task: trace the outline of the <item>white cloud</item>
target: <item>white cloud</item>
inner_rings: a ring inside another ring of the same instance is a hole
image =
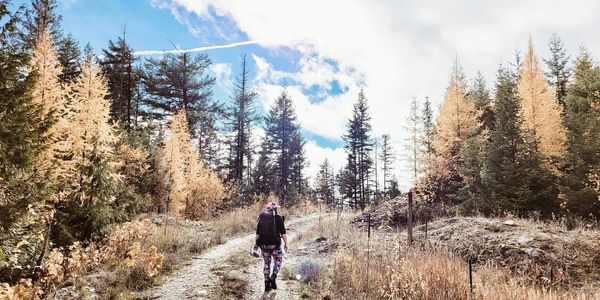
[[[327,158],[336,173],[345,165],[346,154],[343,148],[338,148],[334,149],[320,146],[314,141],[308,141],[305,146],[306,156],[311,159],[305,171],[310,179],[311,184],[312,184],[318,171],[320,164]]]
[[[409,100],[414,96],[430,95],[434,103],[440,103],[453,59],[458,54],[469,76],[480,69],[492,85],[498,64],[511,60],[515,49],[523,49],[530,34],[541,55],[546,55],[545,44],[551,33],[556,32],[562,36],[573,54],[581,43],[585,43],[592,52],[600,51],[596,28],[600,28],[600,18],[596,15],[600,8],[600,1],[588,0],[559,1],[537,0],[480,1],[472,0],[444,1],[366,1],[354,0],[320,1],[316,0],[296,1],[267,0],[261,1],[227,0],[170,0],[178,5],[209,21],[217,22],[215,16],[228,19],[251,40],[260,40],[263,47],[271,49],[292,49],[300,52],[299,71],[285,72],[274,69],[265,59],[255,56],[259,75],[257,81],[262,103],[267,105],[279,92],[281,83],[289,79],[288,90],[295,100],[299,118],[306,130],[330,138],[339,137],[358,89],[364,86],[371,110],[374,129],[378,135],[384,132],[401,136]],[[327,90],[335,78],[348,90],[341,95],[325,97],[323,101],[316,104],[301,92],[308,86],[314,85]],[[395,148],[401,149],[401,143],[395,142]],[[328,60],[335,62],[336,68],[329,64]]]
[[[267,109],[272,105],[283,89],[282,82],[286,83],[285,88],[294,102],[300,123],[304,129],[318,135],[335,140],[340,139],[345,130],[346,117],[351,113],[352,104],[358,93],[360,77],[353,73],[341,72],[336,72],[331,65],[317,59],[301,59],[300,64],[300,70],[296,72],[287,72],[276,70],[262,57],[253,55],[257,68],[256,76],[254,80],[254,88],[258,93],[260,103]],[[317,102],[307,96],[304,90],[313,86],[317,86],[326,89],[331,89],[331,83],[334,79],[347,91],[341,94],[333,95],[326,92],[322,100]]]
[[[216,79],[217,85],[226,90],[230,90],[233,88],[232,75],[232,69],[231,64],[227,63],[216,63],[212,64],[210,68]]]

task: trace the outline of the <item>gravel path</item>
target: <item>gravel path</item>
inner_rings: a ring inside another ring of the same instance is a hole
[[[244,249],[250,249],[256,234],[252,233],[244,236],[232,239],[223,244],[213,247],[192,260],[190,264],[184,267],[172,275],[160,286],[155,288],[152,299],[210,299],[210,292],[218,283],[219,278],[210,271],[214,269],[231,255]],[[293,239],[297,232],[301,232],[315,225],[320,216],[317,213],[292,220],[286,223],[288,230],[288,240]],[[262,271],[259,263],[251,265],[249,275],[256,276],[257,279],[249,282],[252,295],[249,299],[260,299],[262,295],[263,284],[260,278]],[[276,293],[283,294],[277,299],[291,299],[283,295],[291,291],[287,281],[278,281],[279,290]],[[275,296],[274,292],[272,295],[265,295],[271,298]]]

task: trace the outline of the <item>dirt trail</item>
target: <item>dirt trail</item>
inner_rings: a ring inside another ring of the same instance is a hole
[[[255,233],[232,239],[223,244],[213,247],[191,261],[191,263],[175,273],[165,282],[154,290],[152,299],[211,299],[210,293],[219,282],[219,277],[213,274],[211,270],[215,269],[233,254],[250,248],[254,241]],[[297,232],[301,232],[315,225],[320,215],[314,214],[289,221],[286,225],[288,229],[288,239],[293,239]],[[252,265],[250,275],[258,279],[250,282],[250,292],[253,296],[248,299],[260,299],[263,287],[260,278],[262,271],[258,262]],[[277,293],[282,295],[290,291],[287,282],[280,281]],[[280,299],[288,299],[288,297],[276,296]]]

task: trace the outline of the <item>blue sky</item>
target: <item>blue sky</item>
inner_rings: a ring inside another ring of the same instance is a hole
[[[410,173],[404,160],[405,128],[409,102],[414,96],[420,101],[429,95],[436,108],[442,100],[453,60],[458,57],[469,79],[481,70],[491,88],[499,65],[513,60],[515,51],[522,51],[531,37],[538,55],[544,58],[548,53],[546,44],[552,33],[558,33],[563,39],[570,55],[574,58],[580,45],[585,45],[596,58],[600,52],[600,41],[597,37],[597,30],[600,26],[600,1],[592,0],[494,0],[488,1],[466,0],[447,1],[395,0],[366,1],[362,0],[254,0],[58,0],[65,33],[71,32],[83,45],[89,42],[97,51],[122,34],[126,25],[128,41],[135,51],[172,49],[171,42],[183,49],[251,41],[258,44],[207,51],[214,63],[212,70],[219,80],[215,90],[215,97],[223,102],[229,100],[230,80],[239,70],[239,58],[242,53],[247,54],[260,107],[265,111],[285,86],[296,105],[297,113],[307,139],[308,175],[313,177],[319,163],[327,157],[337,169],[343,166],[345,156],[340,138],[359,90],[364,88],[370,107],[375,135],[389,134],[398,157],[394,172],[404,189],[411,185]]]

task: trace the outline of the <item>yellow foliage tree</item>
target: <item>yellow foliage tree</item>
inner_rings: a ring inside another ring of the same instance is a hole
[[[35,80],[31,92],[32,102],[41,109],[44,122],[51,122],[52,125],[47,132],[46,141],[47,149],[41,153],[38,159],[38,168],[43,172],[48,174],[52,180],[55,180],[62,168],[58,165],[61,161],[56,159],[66,148],[63,134],[68,127],[66,99],[67,93],[59,78],[62,73],[62,68],[58,59],[54,45],[48,32],[46,30],[41,33],[40,37],[35,46],[28,70],[30,73],[35,74]]]
[[[478,112],[473,101],[466,98],[466,90],[467,84],[462,69],[459,64],[455,62],[449,84],[446,90],[444,100],[440,108],[439,114],[436,125],[436,134],[432,144],[437,153],[453,153],[457,145],[461,145],[465,142],[467,138],[472,137],[477,131],[479,123],[478,118]]]
[[[69,101],[70,113],[69,117],[71,125],[68,129],[68,141],[70,152],[70,168],[65,172],[65,176],[71,184],[73,189],[78,191],[80,201],[87,199],[95,201],[98,193],[104,193],[98,189],[107,188],[98,186],[97,182],[114,183],[120,181],[120,176],[116,171],[116,165],[114,157],[114,148],[118,140],[114,124],[110,120],[110,104],[107,98],[108,92],[106,81],[98,66],[94,62],[90,54],[82,65],[80,77],[71,85],[72,92]],[[86,172],[81,170],[94,170]]]
[[[200,158],[198,150],[192,143],[191,137],[187,125],[186,113],[182,110],[174,115],[168,128],[167,137],[158,160],[158,168],[160,184],[164,191],[169,213],[173,215],[194,218],[205,218],[211,215],[212,208],[223,200],[226,195],[226,190],[222,182],[215,172],[205,167]]]
[[[521,109],[522,129],[526,132],[532,132],[538,140],[540,153],[546,157],[550,158],[563,156],[566,150],[566,131],[561,118],[562,109],[555,95],[556,95],[554,88],[548,85],[534,50],[532,42],[530,38],[528,47],[528,51],[520,70],[520,79],[518,85],[518,93],[521,103]]]
[[[427,165],[429,175],[417,184],[417,188],[443,202],[452,203],[460,200],[457,193],[465,179],[459,172],[465,160],[464,150],[466,142],[477,135],[479,127],[479,113],[473,100],[467,98],[466,92],[467,84],[462,69],[459,64],[455,61],[449,83],[436,122],[436,133],[431,141],[434,155]]]

